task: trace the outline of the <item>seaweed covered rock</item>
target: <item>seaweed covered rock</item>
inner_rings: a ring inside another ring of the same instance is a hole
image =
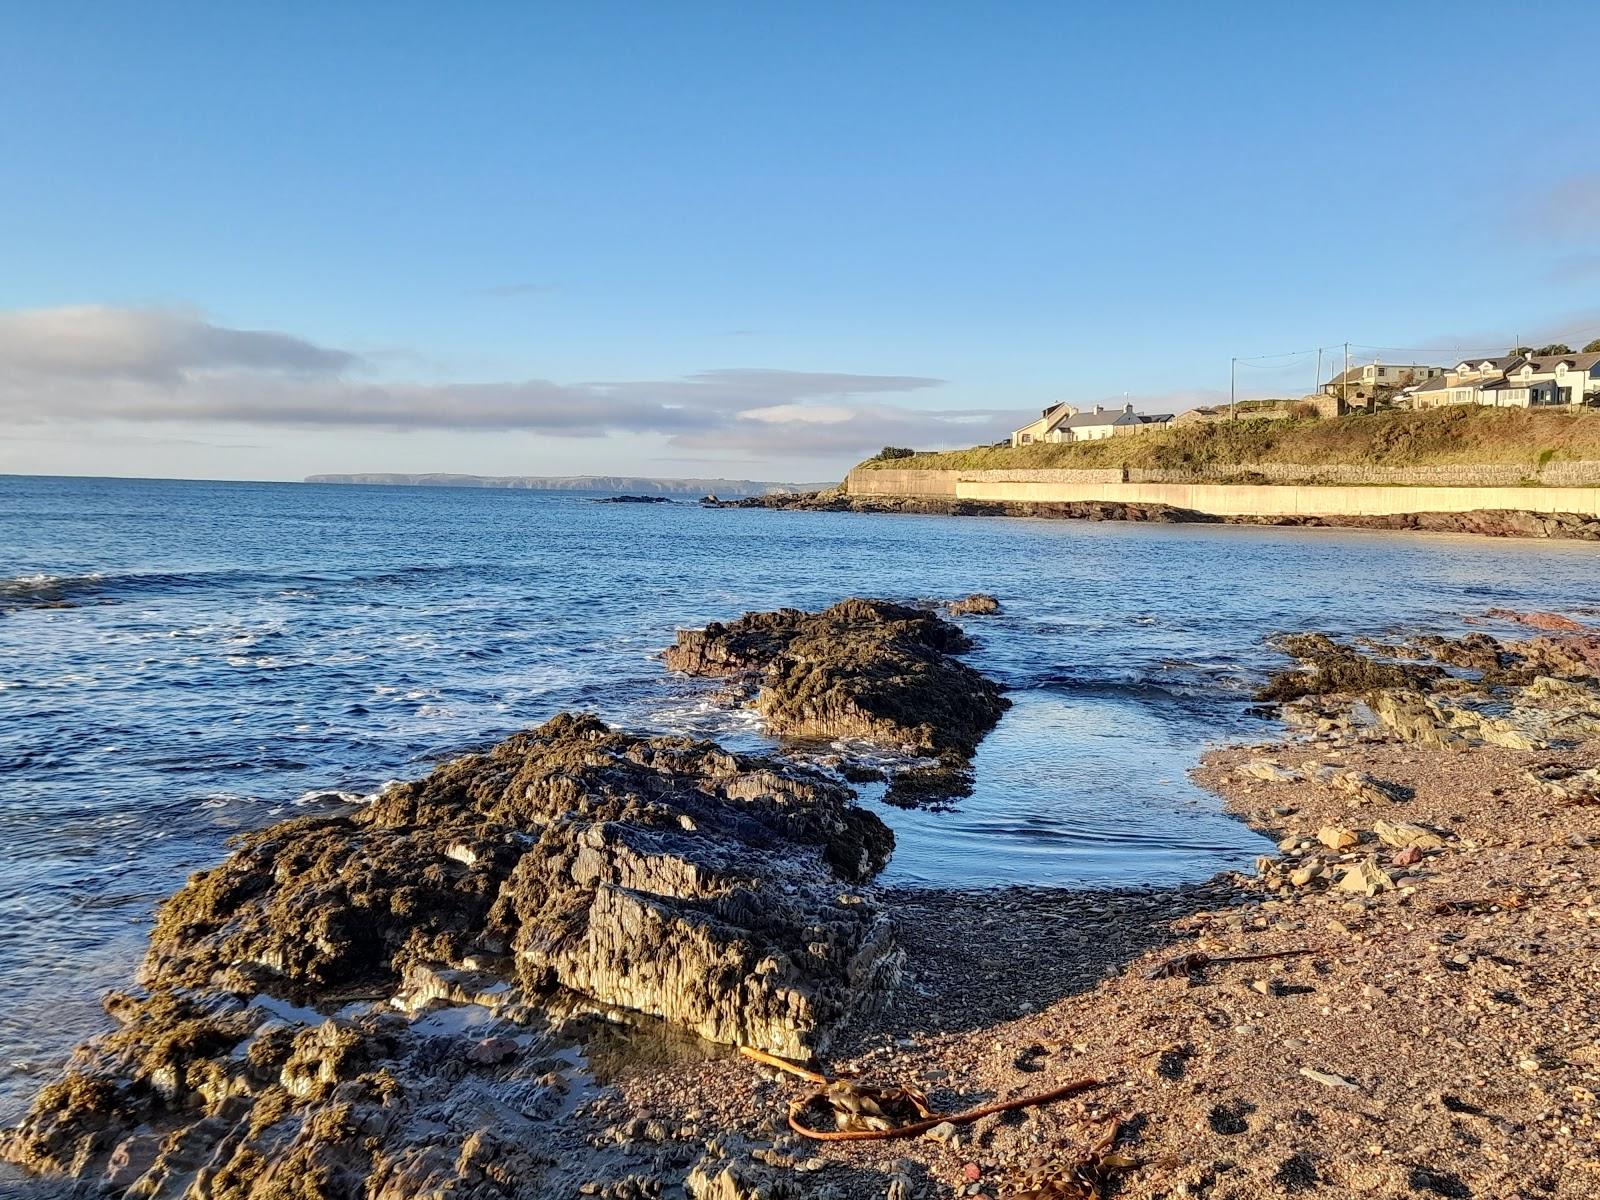
[[[893,837],[879,819],[854,805],[849,791],[815,774],[684,738],[642,738],[609,729],[593,717],[562,716],[480,754],[449,761],[421,780],[397,786],[349,816],[289,821],[243,838],[227,862],[198,874],[160,910],[142,978],[151,987],[217,985],[244,993],[268,990],[306,1000],[336,989],[392,982],[413,964],[511,957],[522,984],[567,987],[606,1003],[663,1017],[715,1040],[804,1053],[848,1010],[892,981],[896,960],[885,917],[839,885],[869,880],[887,860]]]
[[[997,615],[1002,611],[999,599],[989,593],[973,593],[965,597],[945,602],[943,608],[952,615]]]
[[[225,863],[197,874],[160,909],[137,993],[111,995],[106,1010],[119,1027],[79,1048],[63,1079],[44,1088],[27,1119],[0,1142],[0,1154],[34,1169],[101,1180],[109,1193],[214,1200],[384,1200],[441,1195],[503,1199],[575,1193],[575,1180],[545,1178],[559,1157],[541,1153],[563,1130],[562,1041],[545,1036],[551,1012],[580,996],[584,1008],[644,1014],[707,1039],[808,1058],[851,1011],[877,1003],[897,981],[902,959],[888,919],[858,888],[882,868],[893,846],[889,829],[824,774],[766,757],[734,755],[707,741],[619,733],[590,716],[563,715],[481,753],[458,758],[344,816],[294,819],[241,838]],[[438,1008],[478,1015],[433,1021]]]
[[[742,676],[760,685],[753,704],[775,734],[798,737],[861,738],[913,754],[968,759],[1008,705],[995,684],[953,656],[970,649],[971,643],[961,628],[929,611],[882,600],[852,598],[816,614],[793,609],[747,614],[731,624],[714,623],[701,630],[679,630],[676,644],[663,653],[668,667],[695,676]]]
[[[1431,664],[1382,661],[1320,633],[1305,633],[1280,637],[1276,643],[1278,648],[1301,663],[1303,668],[1276,674],[1255,694],[1258,700],[1286,702],[1312,696],[1339,694],[1365,694],[1386,689],[1425,691],[1446,674],[1442,668]]]
[[[64,1078],[42,1090],[26,1120],[0,1142],[0,1154],[37,1172],[100,1180],[100,1194],[199,1200],[350,1200],[450,1195],[469,1200],[506,1200],[564,1193],[549,1173],[558,1160],[529,1147],[550,1145],[569,1084],[555,1040],[538,1031],[522,1034],[515,1060],[493,1070],[474,1067],[458,1051],[453,1038],[431,1034],[376,1006],[348,1019],[325,1019],[220,993],[202,996],[179,990],[110,997],[107,1008],[120,1027],[77,1050]]]

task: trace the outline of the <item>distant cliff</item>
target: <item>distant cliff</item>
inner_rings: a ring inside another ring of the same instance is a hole
[[[833,484],[798,484],[717,478],[668,478],[662,479],[614,476],[541,477],[537,476],[484,476],[461,474],[429,473],[418,474],[375,472],[371,473],[321,474],[305,477],[305,483],[325,484],[457,487],[621,493],[636,495],[678,495],[735,497],[818,490]]]

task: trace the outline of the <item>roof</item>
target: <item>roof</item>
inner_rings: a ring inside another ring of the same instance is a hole
[[[1367,368],[1378,367],[1394,371],[1427,370],[1441,370],[1445,369],[1432,364],[1414,363],[1367,363],[1353,366],[1335,375],[1324,386],[1340,384],[1347,381],[1354,382],[1360,380]]]
[[[1424,382],[1414,385],[1410,390],[1414,392],[1427,392],[1443,390],[1447,390],[1452,386],[1447,376],[1436,376]]]
[[[1053,428],[1079,428],[1114,424],[1124,418],[1130,417],[1142,421],[1143,419],[1126,408],[1104,409],[1098,412],[1092,411],[1078,413],[1055,424]]]
[[[1552,372],[1558,364],[1564,362],[1572,369],[1587,372],[1600,362],[1600,353],[1576,354],[1527,356],[1526,361],[1537,372]]]
[[[1143,422],[1148,424],[1153,423],[1165,423],[1174,420],[1174,414],[1167,413],[1165,414],[1146,414],[1142,415]]]
[[[1525,356],[1518,354],[1487,358],[1465,358],[1458,361],[1462,364],[1466,364],[1475,367],[1485,363],[1497,370],[1506,371],[1523,361]]]

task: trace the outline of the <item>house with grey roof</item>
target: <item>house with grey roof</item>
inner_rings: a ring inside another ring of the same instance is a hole
[[[1600,353],[1574,354],[1553,355],[1512,355],[1476,360],[1463,360],[1443,377],[1427,381],[1409,393],[1415,408],[1430,408],[1453,404],[1476,404],[1497,407],[1521,407],[1600,404]]]
[[[1443,376],[1448,368],[1429,364],[1387,364],[1375,362],[1353,366],[1335,375],[1322,389],[1324,394],[1352,402],[1369,400],[1381,389],[1393,392]]]
[[[1131,403],[1115,409],[1096,404],[1091,411],[1080,410],[1069,404],[1062,403],[1042,411],[1041,418],[1013,432],[1010,443],[1015,446],[1043,443],[1066,443],[1093,440],[1167,426],[1173,419],[1171,414],[1136,414]]]

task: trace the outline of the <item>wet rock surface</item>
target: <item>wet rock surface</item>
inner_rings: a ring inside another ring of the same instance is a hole
[[[852,598],[816,614],[792,609],[748,614],[731,623],[679,631],[677,643],[662,654],[668,668],[692,675],[729,678],[753,691],[750,703],[774,734],[798,738],[863,740],[938,762],[922,771],[902,772],[891,781],[891,794],[919,789],[946,796],[961,789],[964,770],[976,748],[1008,706],[997,685],[955,657],[972,647],[963,629],[929,611],[884,600]]]
[[[840,1021],[880,1003],[896,983],[902,958],[886,915],[860,888],[887,861],[893,837],[841,784],[777,759],[733,755],[708,742],[621,734],[591,717],[562,716],[480,754],[463,756],[345,816],[294,819],[243,837],[225,863],[198,874],[160,910],[140,980],[145,990],[107,1000],[117,1030],[86,1045],[4,1144],[5,1157],[38,1170],[105,1178],[131,1195],[284,1198],[559,1195],[546,1125],[568,1108],[561,1038],[549,1029],[549,995],[580,995],[607,1008],[651,1015],[703,1038],[803,1057],[824,1046]],[[472,1018],[471,1033],[437,1023],[437,1011]]]

